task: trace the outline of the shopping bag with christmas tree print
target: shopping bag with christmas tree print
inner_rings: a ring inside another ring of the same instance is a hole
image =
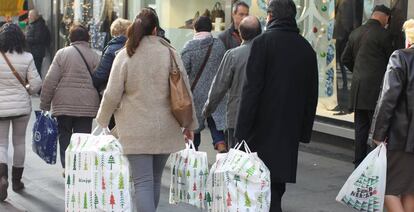
[[[235,212],[239,211],[262,212],[266,212],[270,210],[270,200],[271,196],[270,183],[270,172],[261,159],[257,155],[256,153],[252,153],[248,147],[247,143],[244,140],[241,144],[229,151],[219,168],[218,166],[212,175],[213,183],[219,187],[218,191],[213,189],[211,194],[207,193],[207,196],[211,196],[213,201],[212,206],[215,206],[209,208],[209,211],[224,211]],[[239,150],[243,145],[246,151],[246,152]]]
[[[372,212],[382,212],[384,203],[386,179],[386,171],[387,165],[386,152],[386,148],[385,144],[381,144],[369,154],[350,176],[345,183],[336,198],[337,201],[359,211]]]
[[[66,151],[65,170],[66,179],[65,194],[65,211],[79,211],[83,212],[98,211],[117,211],[126,212],[133,211],[131,197],[132,199],[132,185],[130,175],[128,160],[123,154],[122,148],[117,139],[110,135],[106,135],[102,134],[98,135],[77,133],[72,135],[71,142]]]
[[[181,202],[189,204],[199,208],[205,208],[205,198],[206,181],[208,174],[208,161],[206,152],[201,152],[195,150],[193,142],[189,141],[186,145],[185,149],[175,153],[171,154],[170,158],[171,166],[171,178],[169,202],[171,204],[177,204]]]

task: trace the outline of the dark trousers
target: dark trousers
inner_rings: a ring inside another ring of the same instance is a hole
[[[236,144],[236,140],[234,136],[235,129],[233,128],[229,128],[225,130],[225,141],[228,149],[233,148]]]
[[[43,57],[34,57],[34,61],[35,65],[40,77],[42,78],[42,67]]]
[[[91,117],[85,117],[63,116],[57,116],[59,135],[60,156],[61,162],[63,169],[65,166],[65,151],[69,144],[70,144],[70,140],[73,133],[91,133],[92,129],[92,124],[93,118]]]
[[[374,112],[373,110],[361,110],[357,109],[356,108],[354,117],[355,125],[355,158],[354,163],[356,168],[362,162],[367,155],[370,150],[370,148],[367,142],[368,140],[369,133]]]
[[[282,209],[281,204],[282,198],[286,190],[286,183],[280,183],[272,182],[271,185],[271,203],[270,212],[282,212]]]
[[[225,138],[224,133],[225,132],[217,130],[217,128],[214,120],[212,117],[208,117],[207,119],[207,123],[210,130],[211,135],[213,140],[213,146],[214,146],[220,142],[224,142]],[[201,141],[201,133],[195,133],[194,136],[194,145],[197,151]]]

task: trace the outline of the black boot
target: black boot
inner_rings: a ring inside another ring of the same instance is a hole
[[[14,167],[13,165],[12,170],[12,187],[13,191],[17,192],[23,189],[24,188],[24,184],[21,181],[24,168]]]
[[[8,168],[7,164],[3,163],[0,163],[0,201],[4,201],[7,197],[8,181]]]

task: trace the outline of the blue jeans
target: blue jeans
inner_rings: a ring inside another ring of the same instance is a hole
[[[212,117],[208,117],[207,119],[207,123],[210,130],[211,135],[213,140],[213,144],[214,148],[217,144],[221,143],[224,143],[225,138],[224,133],[225,132],[217,130],[215,122],[213,118]],[[197,151],[201,141],[201,133],[195,133],[194,136],[194,145]]]

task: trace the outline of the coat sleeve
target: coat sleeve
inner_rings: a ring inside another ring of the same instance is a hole
[[[354,43],[352,33],[351,33],[350,37],[343,52],[341,56],[341,61],[345,67],[347,67],[352,73],[353,71],[355,61],[354,48]]]
[[[29,93],[32,94],[38,93],[42,85],[42,81],[39,75],[37,70],[33,59],[32,59],[29,65],[27,75],[27,79],[30,86],[29,87]]]
[[[191,60],[191,52],[188,50],[187,45],[188,47],[188,42],[184,47],[181,53],[181,59],[183,63],[183,65],[188,75],[191,73],[191,69],[192,65]]]
[[[63,49],[59,51],[58,51],[52,62],[52,63],[48,71],[43,84],[42,89],[40,100],[41,100],[40,104],[40,108],[41,110],[50,111],[51,106],[51,102],[55,94],[55,92],[61,79],[63,67],[62,62]]]
[[[312,67],[309,72],[309,81],[309,85],[307,88],[306,102],[304,115],[304,119],[302,127],[302,133],[300,138],[300,142],[305,143],[309,143],[311,139],[311,135],[313,130],[313,127],[316,111],[318,100],[318,69],[317,58],[315,54],[313,56]]]
[[[383,86],[374,115],[372,129],[372,139],[379,141],[385,141],[395,109],[401,94],[402,93],[406,83],[406,68],[405,62],[403,62],[399,51],[395,51],[391,56],[384,78]]]
[[[261,97],[261,94],[263,90],[266,68],[266,46],[263,37],[258,37],[253,41],[251,49],[251,53],[248,60],[247,65],[246,71],[244,79],[242,92],[236,122],[235,137],[239,140],[247,140],[250,135],[256,116],[258,106],[258,102]]]
[[[234,67],[232,66],[233,62],[233,57],[231,51],[227,51],[219,67],[216,75],[213,80],[208,96],[208,98],[204,106],[203,115],[206,117],[210,116],[215,110],[226,94],[232,83],[234,74]]]
[[[97,68],[95,70],[92,76],[93,82],[95,88],[99,88],[106,84],[108,81],[111,69],[115,56],[115,54],[107,49],[104,53]]]
[[[124,57],[127,57],[125,53],[123,56],[115,58],[111,72],[114,73],[109,76],[109,80],[105,92],[104,92],[102,101],[97,115],[96,120],[101,127],[107,127],[112,116],[117,108],[118,108],[125,91],[125,84],[127,80],[127,74],[128,64],[125,62]]]

